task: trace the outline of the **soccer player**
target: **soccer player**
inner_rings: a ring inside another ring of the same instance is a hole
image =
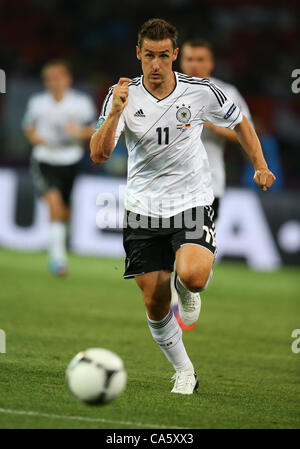
[[[50,221],[49,256],[49,270],[56,275],[67,275],[66,234],[66,228],[70,215],[70,200],[73,183],[78,170],[79,162],[83,155],[83,141],[90,138],[93,132],[95,125],[96,110],[91,98],[87,95],[71,88],[72,76],[67,62],[60,60],[54,60],[45,64],[42,70],[42,76],[46,91],[32,96],[29,100],[23,121],[24,132],[33,147],[31,159],[31,169],[34,185],[37,193],[43,197],[49,209]]]
[[[203,78],[208,78],[233,100],[234,104],[238,106],[242,114],[252,123],[252,121],[249,109],[244,99],[235,86],[224,81],[210,76],[215,66],[214,60],[213,47],[209,42],[201,39],[193,39],[185,42],[182,46],[180,56],[180,65],[181,69],[186,75]],[[214,210],[214,221],[218,218],[220,200],[224,193],[226,180],[224,158],[224,149],[227,141],[238,143],[238,138],[234,130],[218,126],[212,123],[207,121],[204,125],[201,137],[202,142],[207,152],[210,167],[212,175],[212,183],[214,195],[214,201],[212,206]]]
[[[105,163],[112,153],[121,133],[124,132],[128,151],[128,175],[125,199],[125,213],[123,239],[126,256],[124,278],[134,278],[141,290],[146,308],[148,324],[153,337],[175,369],[173,393],[191,394],[198,389],[198,381],[193,364],[186,351],[182,338],[182,331],[170,308],[171,294],[170,278],[175,258],[176,262],[175,283],[179,298],[179,310],[182,321],[189,326],[198,320],[201,303],[199,291],[207,287],[214,259],[215,247],[215,233],[211,206],[213,199],[210,171],[206,153],[200,138],[203,123],[208,121],[218,126],[234,129],[241,144],[249,155],[255,170],[254,179],[263,190],[267,190],[275,180],[264,159],[258,139],[253,128],[227,94],[208,80],[184,75],[173,71],[171,66],[178,56],[177,31],[173,26],[162,19],[150,19],[140,28],[136,50],[137,57],[140,61],[143,75],[132,79],[120,78],[118,83],[110,88],[103,105],[96,129],[90,141],[91,159],[96,163]]]

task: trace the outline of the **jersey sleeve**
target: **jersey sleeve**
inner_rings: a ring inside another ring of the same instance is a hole
[[[37,103],[35,98],[32,98],[28,100],[27,106],[21,124],[22,124],[22,128],[25,129],[30,126],[34,125],[37,119],[38,114],[37,107]]]
[[[112,86],[109,90],[109,91],[103,103],[99,118],[94,132],[96,132],[102,125],[105,121],[110,112],[112,107],[113,91],[114,86]],[[123,113],[122,113],[120,117],[116,132],[115,139],[115,145],[117,145],[117,143],[121,135],[124,130],[125,124]]]
[[[254,128],[254,126],[249,108],[245,100],[241,94],[237,89],[235,87],[231,94],[231,97],[234,102],[238,105],[242,114],[246,116],[246,117],[252,125]]]
[[[238,105],[214,83],[208,81],[206,84],[206,92],[208,96],[208,100],[202,116],[203,120],[210,122],[215,125],[221,127],[232,129],[239,123],[242,121],[242,113]]]

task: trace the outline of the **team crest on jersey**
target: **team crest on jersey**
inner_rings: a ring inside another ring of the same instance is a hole
[[[185,106],[187,105],[182,104],[182,106],[176,106],[177,108],[176,116],[177,120],[181,123],[177,124],[177,129],[190,128],[191,125],[190,124],[191,115],[190,106]]]

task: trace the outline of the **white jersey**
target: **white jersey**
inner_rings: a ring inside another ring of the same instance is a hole
[[[201,138],[208,155],[208,158],[212,174],[212,182],[214,194],[215,197],[220,197],[224,194],[226,181],[224,157],[224,150],[227,139],[217,134],[208,128],[204,127]],[[246,116],[251,123],[251,116],[247,104],[237,89],[232,85],[218,79],[210,77],[210,80],[215,84],[219,86],[226,95],[228,95],[239,108],[242,114]]]
[[[219,126],[226,127],[231,129],[243,119],[239,109],[228,96],[207,79],[191,77],[174,72],[176,81],[174,90],[166,97],[160,100],[156,98],[144,87],[143,76],[135,78],[129,85],[129,96],[128,103],[124,109],[117,128],[115,143],[117,142],[122,132],[124,132],[128,151],[128,175],[125,199],[125,206],[127,210],[144,215],[156,217],[169,217],[195,206],[210,205],[214,200],[211,182],[211,175],[206,152],[200,138],[204,121],[209,121]],[[104,121],[112,108],[113,87],[111,87],[103,105],[96,130]]]
[[[45,144],[37,145],[33,147],[32,156],[35,160],[53,165],[67,165],[75,163],[79,161],[83,154],[83,148],[81,140],[75,137],[71,137],[66,133],[65,128],[68,123],[72,123],[79,126],[83,126],[95,123],[96,112],[94,104],[89,96],[73,89],[71,89],[66,92],[61,101],[56,101],[52,94],[45,92],[33,95],[29,100],[22,124],[24,129],[33,124],[38,135],[45,139]]]

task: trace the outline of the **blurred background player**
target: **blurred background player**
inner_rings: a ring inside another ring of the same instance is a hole
[[[41,72],[46,91],[34,95],[29,99],[23,122],[24,132],[32,146],[31,169],[34,185],[38,194],[42,195],[48,206],[50,219],[49,240],[49,269],[53,274],[62,275],[67,274],[67,262],[66,247],[67,225],[70,215],[70,199],[72,188],[79,164],[84,152],[83,141],[92,135],[95,124],[95,107],[89,96],[71,88],[72,76],[67,62],[60,60],[54,60],[45,64]]]
[[[201,39],[193,39],[185,42],[182,47],[181,52],[180,64],[182,72],[188,75],[203,78],[208,78],[230,97],[252,124],[251,116],[247,104],[235,86],[224,81],[210,76],[215,66],[214,60],[213,47],[209,42]],[[226,180],[224,158],[224,151],[227,140],[238,144],[236,133],[231,129],[219,127],[209,122],[205,122],[202,133],[201,138],[207,153],[212,175],[212,181],[214,196],[215,197],[213,205],[214,213],[214,220],[218,218],[220,198],[224,195]]]
[[[180,65],[181,71],[187,75],[202,78],[208,78],[230,97],[252,124],[249,109],[245,101],[235,86],[211,76],[215,66],[214,60],[213,47],[209,42],[201,39],[193,39],[185,41],[181,50]],[[214,201],[212,206],[214,210],[214,221],[218,219],[220,199],[224,194],[225,191],[226,179],[224,157],[224,151],[227,141],[238,143],[236,133],[231,129],[219,127],[209,122],[205,122],[201,136],[201,139],[206,150],[212,175],[212,183],[214,195]],[[182,328],[186,330],[191,330],[196,324],[189,326],[185,326],[180,319],[176,291],[172,291],[172,305],[173,311]]]

